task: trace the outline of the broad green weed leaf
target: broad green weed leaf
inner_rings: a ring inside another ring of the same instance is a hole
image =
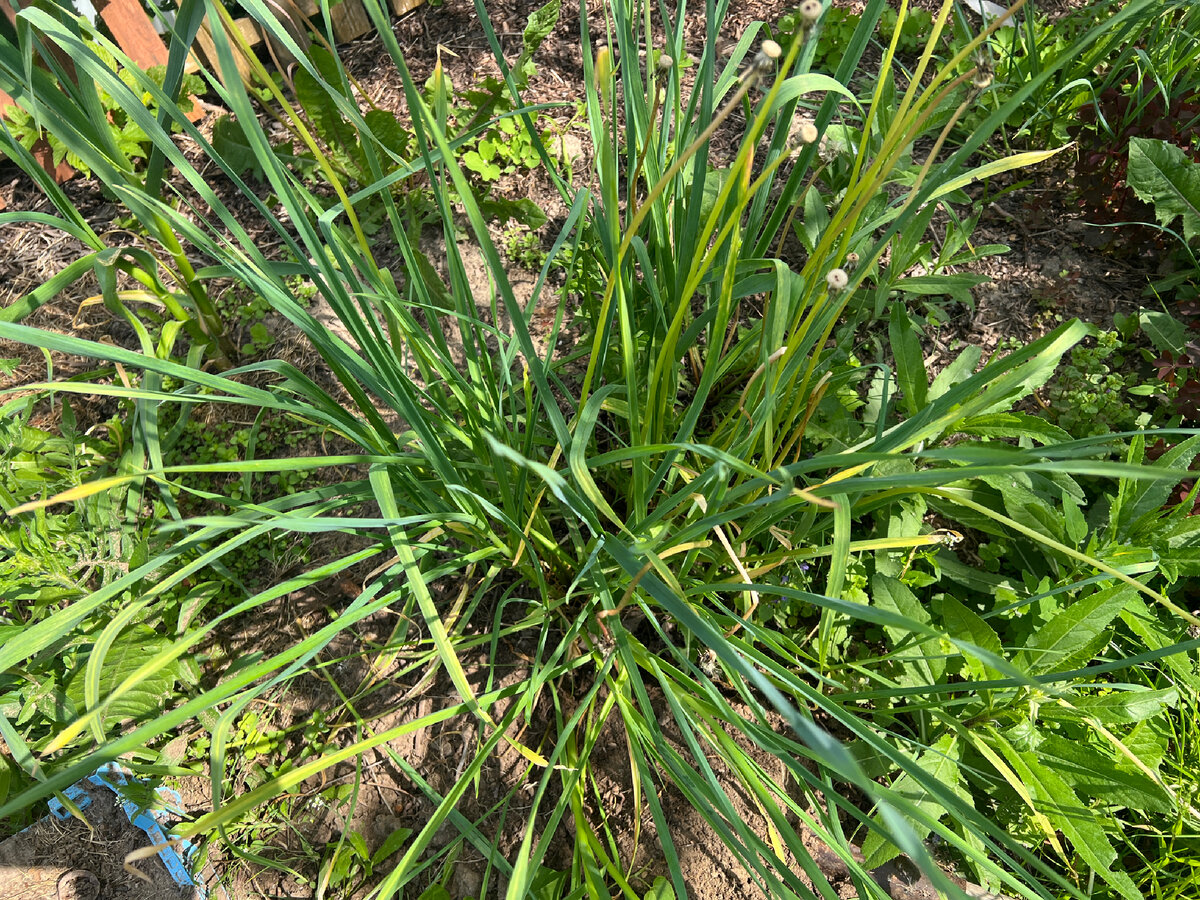
[[[956,736],[946,733],[916,759],[915,765],[931,778],[948,787],[968,805],[972,800],[962,781],[958,766],[961,756],[961,747]],[[941,803],[934,799],[910,774],[904,773],[893,783],[892,789],[904,797],[919,809],[931,817],[939,817],[944,811]],[[884,864],[899,853],[899,849],[884,837],[880,830],[872,830],[863,842],[862,851],[865,858],[865,867],[869,870]],[[929,829],[913,817],[905,815],[904,819],[918,837],[923,838],[929,833]]]
[[[1072,704],[1079,713],[1093,718],[1106,725],[1135,723],[1159,714],[1166,708],[1172,708],[1178,703],[1179,691],[1174,687],[1159,690],[1143,689],[1116,690],[1110,693],[1082,696],[1072,700]],[[1048,716],[1073,712],[1059,707],[1045,706],[1042,713]]]
[[[1015,470],[1009,474],[994,476],[989,475],[981,477],[981,481],[992,486],[999,492],[1007,515],[1015,521],[1062,543],[1067,539],[1064,520],[1057,504],[1052,505],[1047,498],[1036,491],[1034,481],[1030,475],[1019,470]]]
[[[942,370],[930,385],[929,396],[930,401],[936,400],[952,388],[973,375],[982,356],[982,348],[972,345],[962,348],[946,368]]]
[[[503,223],[513,220],[526,225],[535,231],[543,226],[548,220],[544,210],[528,197],[515,200],[498,197],[489,197],[480,200],[479,205],[480,211],[487,217]]]
[[[426,888],[419,896],[418,900],[453,900],[450,894],[442,885],[435,883]]]
[[[920,343],[917,333],[903,303],[898,301],[893,303],[889,321],[889,333],[896,371],[896,379],[902,395],[902,401],[908,413],[914,415],[927,404],[928,379]]]
[[[802,221],[795,226],[797,234],[809,253],[813,253],[831,219],[830,218],[825,199],[816,187],[809,187],[803,198],[804,213]]]
[[[945,670],[945,660],[933,642],[927,641],[923,643],[909,631],[891,626],[884,626],[893,648],[898,648],[897,658],[903,661],[906,676],[900,680],[915,685],[936,684]],[[878,608],[897,613],[922,624],[928,624],[931,620],[929,612],[901,581],[885,575],[876,575],[872,580],[872,603]]]
[[[360,170],[365,168],[358,132],[345,119],[327,90],[304,67],[298,67],[293,77],[297,102],[304,109],[317,132],[335,157],[356,166]],[[342,81],[335,58],[325,48],[315,47],[311,51],[312,61],[325,82],[336,90]]]
[[[971,289],[989,280],[986,276],[965,274],[949,275],[939,274],[931,276],[914,276],[901,279],[894,283],[895,288],[908,294],[919,296],[948,297],[967,306],[973,302]]]
[[[519,89],[523,89],[531,76],[535,71],[531,64],[533,55],[557,24],[561,11],[561,0],[550,0],[530,15],[522,35],[523,50],[514,68],[515,77]]]
[[[1157,773],[1167,753],[1166,740],[1157,728],[1153,719],[1137,723],[1123,739],[1124,744],[1142,765]],[[1117,767],[1124,771],[1137,772],[1141,774],[1137,766],[1127,758],[1117,758]]]
[[[394,830],[383,842],[371,857],[371,866],[376,866],[396,852],[411,838],[413,831],[409,828],[402,827]]]
[[[1088,526],[1078,502],[1064,491],[1062,495],[1062,502],[1061,506],[1065,530],[1069,545],[1082,548],[1086,540],[1088,532]]]
[[[1033,674],[1067,670],[1086,663],[1103,645],[1107,628],[1135,594],[1135,589],[1129,584],[1119,583],[1076,601],[1056,615],[1032,635],[1026,647],[1018,654],[1015,664]]]
[[[700,215],[703,220],[710,215],[715,206],[721,192],[729,178],[730,171],[726,168],[717,169],[710,167],[705,175],[703,192],[700,199],[701,209]],[[693,180],[691,176],[692,171],[689,167],[684,174],[685,190],[692,191]]]
[[[993,731],[992,736],[1001,746],[1002,752],[1034,800],[1037,808],[1070,842],[1073,848],[1090,867],[1122,896],[1130,900],[1145,900],[1127,874],[1109,870],[1116,857],[1116,852],[1095,815],[1057,772],[1042,764],[1037,751],[1019,751]]]
[[[1182,238],[1189,242],[1200,233],[1200,165],[1188,158],[1183,149],[1164,141],[1134,137],[1130,139],[1127,182],[1141,200],[1153,204],[1158,223],[1166,228],[1182,216]]]
[[[1138,315],[1139,324],[1144,334],[1149,338],[1155,349],[1161,352],[1181,353],[1187,341],[1188,330],[1184,323],[1165,312],[1157,310],[1141,310]]]
[[[996,439],[1014,439],[1029,438],[1043,445],[1050,445],[1070,441],[1071,437],[1069,433],[1041,417],[1021,412],[1003,412],[972,417],[963,421],[958,429],[967,434]]]
[[[1120,613],[1121,620],[1144,644],[1147,650],[1160,650],[1178,643],[1182,636],[1170,634],[1162,623],[1156,610],[1149,607],[1140,596],[1134,594],[1129,597]],[[1173,676],[1194,690],[1200,690],[1200,679],[1197,675],[1190,654],[1174,654],[1163,657],[1161,664],[1170,669]],[[1175,620],[1170,626],[1182,629],[1182,624]]]
[[[946,631],[998,656],[1004,657],[1002,645],[994,629],[976,613],[965,606],[949,594],[940,597],[936,602],[939,607],[942,624]],[[988,680],[1005,678],[1004,674],[972,655],[964,654],[965,662],[968,671],[975,680]]]
[[[566,894],[569,883],[569,873],[544,866],[540,866],[528,890],[528,896],[534,900],[557,900]]]
[[[1123,540],[1146,530],[1152,533],[1158,529],[1159,511],[1176,490],[1176,485],[1169,479],[1159,480],[1141,480],[1124,485],[1124,500],[1118,516],[1117,533]],[[1168,450],[1150,465],[1162,469],[1187,469],[1200,453],[1200,434],[1186,439]]]
[[[409,144],[410,134],[399,121],[394,113],[384,109],[371,109],[365,113],[364,120],[368,128],[381,145],[398,157],[406,157],[409,151]]]
[[[499,178],[501,173],[500,167],[484,158],[483,154],[476,150],[471,150],[462,155],[461,164],[469,170],[474,172],[486,181],[493,181]]]
[[[971,184],[976,181],[980,181],[1008,171],[1035,166],[1059,153],[1063,148],[1059,147],[1049,150],[1027,151],[989,162],[947,181],[938,187],[925,201],[929,202],[944,197]]]
[[[161,652],[171,647],[173,642],[169,638],[157,635],[153,629],[142,624],[130,628],[119,637],[107,654],[100,676],[100,695],[102,699],[135,671]],[[169,697],[176,682],[182,674],[182,665],[177,659],[160,669],[136,687],[117,698],[106,710],[106,717],[112,722],[142,718],[159,710],[165,698]],[[66,694],[82,712],[84,708],[84,670],[82,665],[66,684]]]

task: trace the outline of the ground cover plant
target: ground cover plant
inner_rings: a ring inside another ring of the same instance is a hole
[[[95,516],[98,499],[123,490],[127,519],[156,524],[120,555],[125,569],[38,604],[12,599],[0,648],[8,788],[0,816],[16,816],[111,758],[155,775],[207,770],[213,809],[177,829],[267,861],[271,812],[299,815],[295,789],[374,748],[384,749],[433,810],[418,829],[394,830],[377,849],[351,830],[320,851],[314,891],[445,897],[458,846],[485,859],[478,896],[690,896],[666,796],[692,806],[765,896],[833,897],[839,880],[864,897],[888,897],[901,853],[951,897],[982,887],[1014,898],[1141,897],[1178,866],[1196,832],[1194,613],[1182,598],[1200,566],[1195,486],[1176,496],[1200,450],[1194,431],[1076,435],[1028,410],[1091,328],[1073,320],[986,363],[969,349],[940,373],[927,372],[916,321],[901,298],[968,290],[972,280],[951,268],[978,257],[966,187],[1053,156],[1056,146],[997,156],[987,141],[1068,66],[1152,23],[1158,4],[1134,0],[1076,34],[1069,46],[992,101],[995,73],[980,52],[1007,18],[945,46],[956,4],[942,3],[918,48],[904,7],[870,0],[826,71],[814,71],[825,9],[806,0],[781,44],[751,27],[724,61],[715,48],[727,3],[707,2],[703,48],[685,41],[685,9],[617,1],[604,6],[602,28],[579,15],[587,117],[595,172],[573,183],[522,93],[525,56],[510,70],[483,3],[478,18],[503,74],[466,110],[443,79],[414,80],[380,6],[368,5],[403,84],[408,118],[365,110],[336,53],[304,53],[260,1],[243,6],[299,58],[294,96],[258,73],[294,144],[282,148],[242,84],[208,86],[231,115],[211,143],[170,101],[179,71],[126,83],[91,46],[104,40],[76,20],[33,9],[20,13],[27,47],[58,46],[72,58],[80,81],[65,93],[25,66],[21,48],[0,42],[0,84],[93,172],[149,238],[138,252],[106,246],[59,189],[41,178],[59,213],[45,224],[86,237],[92,253],[0,321],[0,336],[97,361],[89,377],[28,386],[54,399],[99,394],[122,404],[116,448],[63,431],[64,447],[20,428],[5,438],[12,459],[55,453],[51,488],[5,493],[6,512],[32,535],[64,507]],[[263,724],[252,704],[307,671],[329,672],[319,655],[383,610],[396,618],[377,654],[454,688],[444,705],[391,728],[364,716],[370,686],[344,693],[332,727],[290,735]],[[568,209],[528,301],[519,303],[490,230],[484,142],[518,133],[523,164],[539,157]],[[221,661],[208,650],[211,635],[356,567],[370,574],[327,622],[293,644]],[[261,346],[234,346],[205,283],[227,278],[288,321],[332,374],[327,384]],[[118,347],[15,323],[87,270],[105,273],[103,301],[130,326],[134,345]],[[345,534],[354,546],[237,594],[211,585],[264,537]],[[459,715],[475,734],[451,788],[436,791],[391,742]],[[525,783],[494,802],[521,834],[510,854],[459,809],[501,751],[522,759]],[[614,727],[628,761],[641,841],[655,844],[653,865],[639,862],[596,780],[595,749]],[[170,133],[177,126],[273,231],[286,256],[268,256]],[[188,433],[188,410],[203,403],[238,409],[257,426],[221,460]],[[257,438],[281,417],[335,438],[347,452],[261,454]],[[144,168],[107,137],[99,89],[117,101],[153,146]],[[467,658],[524,639],[534,660],[519,680],[468,671]],[[177,24],[184,47],[201,14],[231,25],[220,5],[184,4]],[[885,328],[891,353],[865,365],[855,335]],[[525,34],[528,53],[562,11],[555,2],[535,12]],[[939,213],[957,222],[957,237],[934,253],[926,233]],[[465,230],[485,262],[486,282],[470,279],[458,236]],[[236,29],[214,32],[221,69],[232,72]],[[186,754],[167,752],[169,738],[197,727],[205,737]],[[81,478],[62,456],[121,461]],[[540,345],[530,326],[547,301],[556,312]],[[246,792],[230,791],[232,768],[258,766]],[[310,311],[313,289],[332,310],[336,328]],[[36,177],[36,164],[11,140],[5,148]],[[542,716],[551,724],[543,736],[519,727]],[[734,807],[733,795],[748,797],[755,824]],[[350,476],[295,482],[331,468]],[[582,335],[559,352],[567,323]],[[916,63],[893,64],[904,41]]]

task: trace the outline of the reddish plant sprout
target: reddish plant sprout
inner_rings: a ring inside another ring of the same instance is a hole
[[[1190,377],[1180,386],[1175,401],[1176,409],[1183,420],[1191,422],[1200,422],[1200,380],[1195,377]]]
[[[1066,129],[1079,146],[1075,175],[1079,204],[1087,221],[1100,225],[1135,222],[1154,222],[1154,212],[1150,205],[1138,199],[1126,181],[1130,138],[1137,137],[1163,140],[1180,147],[1190,156],[1200,162],[1200,96],[1178,97],[1165,104],[1153,79],[1147,78],[1138,87],[1129,82],[1103,90],[1096,104],[1087,104],[1079,109],[1078,123]],[[1145,253],[1147,243],[1159,249],[1168,246],[1159,230],[1145,227],[1132,227],[1113,231],[1111,249]]]
[[[1189,298],[1178,303],[1176,310],[1179,316],[1191,327],[1200,327],[1200,298]],[[1189,347],[1200,343],[1200,342],[1192,342]]]
[[[1177,375],[1190,369],[1193,365],[1188,353],[1182,353],[1176,356],[1169,351],[1165,351],[1153,361],[1156,371],[1156,377],[1170,386],[1175,386]]]
[[[1163,509],[1170,509],[1182,503],[1187,502],[1196,483],[1196,479],[1185,479],[1178,484],[1164,505]],[[1153,462],[1161,458],[1165,453],[1174,448],[1176,444],[1168,444],[1160,437],[1156,442],[1146,448],[1145,455],[1147,461]],[[1192,501],[1192,508],[1187,515],[1200,515],[1200,495]],[[1200,458],[1193,461],[1189,467],[1193,471],[1200,470]],[[1200,382],[1196,382],[1198,391],[1200,389]]]

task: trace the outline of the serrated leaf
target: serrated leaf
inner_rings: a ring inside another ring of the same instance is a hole
[[[958,766],[961,756],[961,748],[955,735],[944,734],[914,761],[914,766],[969,804],[972,800],[962,781]],[[903,797],[931,818],[940,818],[945,812],[942,803],[931,795],[910,773],[904,772],[892,785],[892,790]],[[882,831],[873,828],[864,840],[862,849],[865,859],[864,865],[868,870],[876,868],[898,855],[900,849],[885,838]],[[918,839],[923,839],[931,830],[912,815],[901,814]]]
[[[1182,231],[1184,240],[1190,242],[1200,231],[1200,165],[1189,159],[1182,148],[1164,141],[1134,137],[1130,139],[1127,183],[1140,199],[1153,205],[1158,223],[1167,228],[1178,218],[1182,218]]]
[[[391,832],[371,857],[371,863],[373,867],[384,861],[408,842],[413,832],[411,828],[400,827]]]
[[[410,133],[399,121],[394,113],[386,110],[376,108],[368,111],[364,116],[364,120],[368,128],[382,146],[398,157],[405,158],[408,153],[408,144]]]
[[[953,387],[973,375],[982,356],[982,350],[979,346],[969,345],[961,350],[950,363],[933,381],[929,390],[929,397],[931,401],[937,399]]]
[[[936,684],[945,670],[946,660],[926,639],[923,643],[908,630],[892,626],[885,626],[884,630],[904,667],[905,673],[899,682],[913,685]],[[872,605],[888,611],[897,613],[921,624],[928,624],[931,620],[929,613],[907,586],[897,579],[877,573],[872,579]]]
[[[1018,439],[1027,437],[1037,441],[1043,445],[1051,445],[1070,441],[1071,437],[1069,433],[1041,417],[1019,412],[1003,412],[971,417],[963,421],[958,429],[967,434],[996,439]]]
[[[1109,867],[1116,858],[1116,852],[1093,811],[1086,806],[1060,775],[1040,762],[1037,751],[1018,752],[1005,740],[993,731],[992,736],[1034,800],[1038,810],[1064,835],[1081,858],[1102,878],[1128,900],[1145,900],[1126,873],[1111,871]]]
[[[1122,621],[1144,644],[1147,650],[1153,651],[1168,648],[1179,642],[1179,638],[1168,633],[1160,621],[1157,611],[1147,606],[1140,596],[1134,594],[1128,598],[1120,614]],[[1171,670],[1174,676],[1194,691],[1200,690],[1200,680],[1197,676],[1190,655],[1176,653],[1166,656],[1161,659],[1162,664]],[[1183,624],[1176,620],[1171,624],[1181,628]]]
[[[1134,594],[1135,589],[1130,585],[1122,582],[1078,600],[1057,614],[1033,634],[1016,659],[1016,665],[1035,675],[1054,670],[1062,671],[1087,662],[1102,645],[1109,625]]]
[[[1000,657],[1004,656],[1001,641],[991,626],[975,612],[950,595],[944,595],[938,600],[942,624],[946,632],[952,634]],[[1003,679],[1006,675],[973,655],[964,652],[965,665],[975,680]]]
[[[1081,712],[1098,720],[1103,724],[1125,724],[1138,722],[1159,714],[1167,707],[1173,708],[1178,701],[1178,690],[1174,687],[1156,690],[1134,688],[1114,691],[1112,693],[1079,697],[1071,702]]]
[[[214,151],[225,161],[236,174],[240,175],[248,172],[258,181],[266,180],[264,169],[257,155],[246,139],[244,134],[232,117],[226,115],[218,118],[214,124],[212,142]],[[313,165],[311,158],[292,156],[292,145],[288,143],[273,148],[274,155],[279,159],[291,165],[301,173]]]
[[[902,400],[909,415],[914,415],[927,404],[928,378],[917,332],[902,302],[894,302],[889,319],[889,335],[896,371],[896,380],[902,395]]]
[[[533,55],[556,26],[561,12],[561,0],[550,0],[530,15],[522,35],[522,51],[513,68],[514,76],[519,90],[523,90],[528,83],[529,78],[536,70],[529,65]]]
[[[490,197],[479,201],[480,210],[486,218],[503,222],[514,220],[525,225],[531,230],[535,231],[545,225],[548,220],[544,210],[529,198],[513,200],[497,197]]]
[[[1156,731],[1154,721],[1147,720],[1137,724],[1123,739],[1124,746],[1135,756],[1139,763],[1152,771],[1157,772],[1167,752],[1166,739]],[[1117,767],[1126,771],[1137,771],[1137,766],[1128,759],[1118,758]]]
[[[334,155],[362,171],[366,168],[357,132],[342,115],[328,90],[303,67],[298,67],[293,77],[293,83],[297,101],[304,110],[319,135]],[[310,52],[312,62],[323,80],[335,90],[341,83],[341,77],[336,60],[330,52],[320,47],[313,47]]]
[[[169,638],[161,636],[147,626],[140,625],[132,627],[120,636],[106,655],[100,675],[100,695],[103,699],[137,669],[171,646],[172,642]],[[107,708],[106,715],[109,720],[115,722],[142,718],[158,711],[173,689],[182,674],[182,664],[176,659],[165,666],[119,697]],[[67,683],[65,692],[80,711],[84,709],[84,667],[82,663]]]
[[[1006,514],[1015,521],[1046,535],[1061,543],[1066,540],[1065,525],[1063,517],[1057,506],[1053,506],[1033,489],[1034,483],[1028,473],[1015,469],[1008,474],[983,476],[980,480],[999,491]]]
[[[1125,486],[1125,498],[1118,517],[1117,532],[1123,541],[1146,530],[1152,537],[1161,529],[1159,511],[1175,491],[1177,485],[1168,479],[1136,481]],[[1200,454],[1200,434],[1189,438],[1172,447],[1150,465],[1161,470],[1186,470]]]

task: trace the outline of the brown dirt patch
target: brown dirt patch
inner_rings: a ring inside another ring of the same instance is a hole
[[[124,862],[129,855],[151,845],[146,834],[132,825],[124,812],[116,794],[107,788],[85,783],[84,793],[91,800],[82,811],[86,822],[73,817],[64,821],[52,816],[40,820],[28,829],[0,843],[0,881],[8,889],[33,890],[41,871],[57,872],[84,871],[93,874],[98,888],[95,898],[130,900],[197,900],[195,888],[178,886],[158,856]],[[56,891],[36,900],[57,900]],[[21,897],[21,892],[5,896]]]

